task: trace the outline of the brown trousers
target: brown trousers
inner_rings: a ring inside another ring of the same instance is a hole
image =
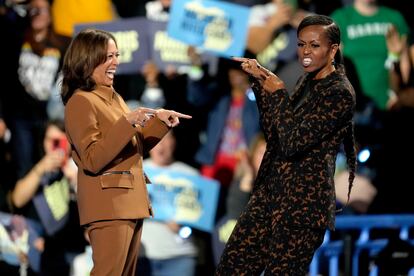
[[[89,224],[86,229],[89,236],[91,246],[93,251],[92,255],[94,265],[90,275],[93,276],[133,276],[135,273],[139,251],[143,219],[137,220],[117,220],[99,221]]]

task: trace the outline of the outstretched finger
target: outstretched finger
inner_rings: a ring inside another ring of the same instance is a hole
[[[269,76],[270,74],[268,70],[259,64],[257,62],[257,66],[256,64],[257,68],[261,71],[260,72],[266,76]]]
[[[174,115],[177,117],[187,119],[191,119],[192,117],[193,116],[177,112],[174,111]]]

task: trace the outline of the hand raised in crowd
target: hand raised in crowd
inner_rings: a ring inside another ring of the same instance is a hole
[[[291,19],[289,23],[292,27],[297,28],[302,20],[307,16],[311,14],[311,13],[305,10],[300,9],[296,10],[291,18]]]
[[[233,60],[241,62],[241,68],[247,73],[258,80],[263,88],[267,92],[273,92],[279,89],[285,88],[284,83],[279,77],[259,64],[256,59],[252,59],[241,57],[233,57]]]
[[[36,172],[41,175],[46,174],[44,173],[56,171],[64,164],[64,160],[66,159],[65,153],[59,150],[55,150],[50,152],[49,152],[39,161],[35,167]]]
[[[406,46],[407,37],[405,36],[400,36],[399,32],[398,31],[394,25],[391,25],[386,34],[386,43],[388,51],[388,52],[392,53],[396,55],[400,55],[402,53]]]
[[[291,5],[283,3],[283,1],[275,1],[277,6],[277,9],[273,15],[269,17],[268,21],[268,25],[272,30],[276,30],[288,24],[291,20],[294,13],[294,11]]]

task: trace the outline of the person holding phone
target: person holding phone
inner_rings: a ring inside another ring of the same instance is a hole
[[[91,275],[134,275],[139,250],[143,219],[152,216],[152,210],[146,187],[148,180],[143,171],[142,164],[144,154],[157,144],[170,128],[177,126],[180,118],[189,119],[191,116],[167,109],[153,109],[141,107],[131,111],[122,98],[113,88],[114,77],[119,63],[119,52],[115,38],[111,33],[96,29],[85,29],[74,37],[65,55],[62,71],[63,75],[61,96],[65,107],[65,119],[66,133],[72,148],[72,156],[78,167],[78,188],[77,192],[80,222],[86,229],[92,246],[94,264]]]
[[[297,51],[299,59],[305,73],[299,80],[293,95],[289,96],[283,81],[279,77],[263,67],[255,59],[235,58],[250,76],[256,97],[267,146],[260,168],[255,181],[251,197],[245,209],[241,215],[226,245],[217,269],[217,275],[260,275],[264,270],[264,275],[306,275],[315,250],[322,244],[326,228],[334,229],[336,208],[334,178],[336,156],[343,142],[350,172],[348,198],[353,182],[356,163],[353,130],[353,115],[355,104],[354,90],[347,78],[341,61],[339,28],[330,17],[319,15],[311,15],[303,19],[297,30]]]
[[[41,238],[35,244],[36,249],[42,252],[42,258],[40,270],[41,275],[69,275],[71,260],[71,256],[81,253],[86,243],[83,237],[82,231],[79,227],[75,197],[77,178],[77,169],[69,155],[70,147],[66,139],[63,121],[50,121],[47,125],[43,140],[44,155],[29,171],[25,176],[18,180],[9,197],[11,205],[13,211],[37,222],[41,225],[39,232]]]

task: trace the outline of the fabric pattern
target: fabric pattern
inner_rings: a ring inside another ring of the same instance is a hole
[[[260,115],[261,122],[267,143],[267,149],[257,176],[252,196],[245,210],[241,215],[223,254],[216,275],[258,275],[265,269],[265,275],[305,275],[314,252],[322,243],[325,228],[334,229],[336,207],[335,198],[334,176],[336,156],[344,137],[353,129],[352,120],[355,104],[354,90],[344,74],[335,71],[323,79],[317,81],[303,102],[295,108],[295,101],[312,76],[306,75],[300,79],[293,95],[290,97],[285,89],[269,93],[263,91],[256,80],[252,80]]]

